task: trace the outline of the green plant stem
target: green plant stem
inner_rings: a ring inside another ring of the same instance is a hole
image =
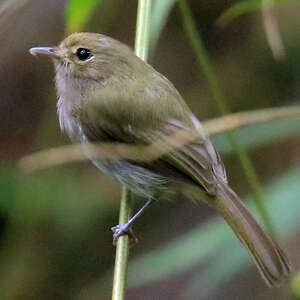
[[[128,235],[119,237],[117,243],[113,285],[112,300],[122,300],[125,298],[126,286],[127,269],[129,249]],[[135,54],[145,61],[148,57],[150,25],[151,5],[152,0],[139,0],[138,4],[137,15],[136,35],[135,42]],[[131,194],[129,190],[125,187],[123,187],[122,198],[121,197],[120,209],[119,224],[123,224],[128,222],[131,215]]]
[[[192,47],[196,53],[198,62],[201,67],[209,85],[219,110],[222,115],[226,115],[230,113],[230,110],[226,103],[224,95],[219,85],[215,70],[211,63],[204,45],[199,33],[198,33],[194,19],[186,0],[179,0],[178,2],[182,15],[185,30],[190,41]],[[275,236],[274,228],[265,205],[265,201],[262,189],[257,176],[255,170],[246,150],[240,145],[234,132],[228,133],[228,139],[233,149],[236,153],[246,176],[254,197],[255,204],[258,211],[262,218],[266,228],[271,236]]]
[[[116,253],[114,270],[114,274],[112,296],[112,300],[121,300],[125,298],[126,281],[127,269],[127,265],[129,249],[129,243],[127,235],[121,235],[118,239],[116,247]],[[129,219],[131,215],[131,191],[123,187],[122,191],[122,195],[120,205],[119,220],[119,224],[125,224]]]
[[[151,6],[152,0],[139,0],[138,5],[137,25],[136,28],[135,49],[135,54],[140,58],[145,61],[147,60],[148,56],[149,46],[150,30],[150,26]]]
[[[271,122],[275,122],[280,120],[295,119],[300,119],[300,106],[288,106],[284,107],[269,108],[254,110],[242,112],[232,113],[224,116],[211,119],[203,121],[202,125],[207,135],[213,135],[228,132],[248,126],[255,125],[263,123]]]

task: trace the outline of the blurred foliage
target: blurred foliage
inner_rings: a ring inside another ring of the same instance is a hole
[[[231,110],[222,88],[220,86],[219,80],[213,64],[210,59],[201,35],[197,29],[196,21],[192,11],[187,1],[185,0],[180,0],[179,4],[182,16],[184,29],[197,58],[197,62],[201,68],[204,75],[208,82],[214,100],[219,112],[222,116],[229,114]],[[240,143],[235,134],[235,129],[227,133],[227,138],[232,148],[238,159],[250,189],[253,195],[253,200],[267,230],[271,237],[276,238],[276,232],[275,230],[268,212],[265,206],[265,197],[262,190],[262,186],[260,182],[252,161],[246,149]]]
[[[14,18],[18,9],[27,4],[29,0],[7,0],[0,2],[0,23],[1,27],[0,29],[0,33],[5,32],[5,30],[8,26],[8,24],[11,20],[11,18]]]
[[[299,137],[300,135],[300,127],[299,120],[281,120],[281,121],[262,124],[255,126],[251,126],[244,128],[238,130],[236,134],[239,141],[241,145],[248,149],[252,149],[257,147],[261,147],[271,143],[272,144],[277,143],[292,136]],[[217,150],[222,153],[232,153],[232,148],[229,143],[227,139],[225,134],[221,134],[211,138]]]
[[[2,4],[1,2],[0,11],[0,15],[2,15],[8,12],[6,11],[11,8],[13,6],[18,6],[22,5],[29,0],[5,0],[5,2],[4,0]]]
[[[66,24],[67,32],[69,33],[81,31],[83,30],[84,26],[88,20],[91,16],[96,6],[100,4],[103,0],[70,0],[68,3],[66,10]]]
[[[296,300],[300,299],[300,272],[298,272],[293,278],[291,282],[291,288],[295,297],[295,300]]]
[[[0,113],[1,128],[0,201],[0,279],[1,299],[65,299],[109,299],[111,295],[111,276],[114,254],[110,229],[117,221],[120,192],[119,185],[113,180],[102,175],[93,167],[85,163],[51,169],[31,175],[22,174],[14,167],[19,158],[26,153],[66,143],[66,138],[60,134],[55,113],[55,101],[49,63],[37,61],[27,54],[28,47],[56,43],[62,38],[63,4],[66,3],[66,31],[95,30],[105,33],[132,45],[136,12],[136,1],[118,0],[86,1],[36,0],[26,1],[27,5],[19,6],[16,20],[14,5],[26,2],[19,0],[0,2],[1,9],[8,4],[8,10],[1,10],[0,18],[2,29],[4,58],[0,63],[0,86],[1,90]],[[284,300],[291,299],[287,283],[277,290],[267,290],[245,252],[223,221],[211,216],[211,211],[205,206],[195,208],[192,204],[180,201],[169,203],[156,203],[135,227],[141,243],[131,250],[128,299],[158,300],[171,299],[207,299]],[[197,27],[203,37],[215,66],[220,83],[234,111],[299,103],[300,48],[298,13],[300,6],[298,1],[275,0],[276,10],[281,32],[287,51],[287,60],[279,64],[274,62],[267,47],[259,16],[247,13],[261,9],[261,1],[239,1],[232,5],[225,1],[191,1],[190,4],[196,17]],[[264,183],[268,209],[280,234],[280,238],[296,270],[300,267],[299,244],[299,151],[299,120],[286,120],[240,129],[237,133],[238,141],[251,151],[258,172]],[[151,39],[156,51],[152,59],[154,66],[174,82],[196,115],[202,119],[215,116],[216,112],[209,90],[186,40],[175,2],[154,0]],[[217,149],[225,155],[225,163],[233,186],[242,195],[249,192],[224,135],[218,135],[212,139]],[[296,297],[299,290],[299,275],[295,275],[290,285]],[[223,29],[215,27],[216,21],[221,14],[219,21],[227,24],[235,18],[235,23]],[[44,111],[31,98],[45,103]],[[27,115],[27,109],[33,114]],[[249,200],[249,207],[254,210]]]
[[[166,0],[162,1],[154,1],[151,15],[151,19],[150,40],[150,51],[153,52],[155,48],[162,30],[166,23],[169,15],[172,9],[176,2],[176,0]]]
[[[205,295],[214,290],[214,288],[234,277],[241,269],[248,265],[249,261],[246,251],[237,251],[236,249],[241,246],[233,235],[229,228],[225,226],[223,221],[219,219],[217,220],[211,220],[206,224],[202,224],[183,236],[172,242],[162,248],[154,250],[139,258],[131,262],[130,267],[129,284],[133,286],[147,284],[153,281],[158,281],[177,272],[183,272],[194,265],[200,264],[208,266],[201,272],[201,281],[196,275],[196,280],[191,280],[190,285],[200,286],[201,293]],[[300,168],[290,170],[277,178],[265,188],[266,195],[268,195],[268,206],[272,219],[276,220],[276,224],[281,236],[287,239],[292,238],[300,223],[299,215],[300,205],[299,197],[300,191],[299,179],[300,175]],[[250,210],[258,218],[255,213],[253,205],[249,205]],[[143,272],[152,268],[152,272]],[[217,250],[222,249],[221,253]],[[289,207],[293,207],[292,211]]]
[[[263,1],[259,0],[242,0],[244,1],[240,1],[229,8],[229,9],[225,10],[217,20],[217,24],[222,26],[226,26],[236,18],[241,16],[244,14],[250,13],[261,9],[262,5],[266,5],[273,6],[274,4],[278,4],[286,2],[292,0],[277,0],[267,1],[266,4],[263,4]]]

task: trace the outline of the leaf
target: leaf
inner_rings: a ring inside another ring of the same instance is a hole
[[[82,30],[87,21],[90,17],[92,13],[96,6],[100,4],[103,0],[69,0],[69,1],[66,8],[66,24],[67,32],[70,33],[79,31],[83,31]]]
[[[292,279],[291,282],[291,289],[295,297],[295,300],[300,299],[300,272],[298,271]]]
[[[10,6],[15,5],[17,6],[22,4],[28,1],[26,0],[5,0],[7,1],[3,1],[3,2],[0,6],[0,13],[5,10],[9,8]]]
[[[274,122],[270,122],[263,124],[252,126],[242,128],[236,131],[236,135],[239,142],[243,147],[248,149],[252,149],[256,147],[281,141],[292,136],[300,136],[300,123],[297,119],[295,120],[282,120]],[[211,138],[214,145],[218,151],[224,154],[229,154],[232,150],[230,145],[227,139],[226,134],[220,134]]]
[[[135,287],[163,280],[168,277],[177,275],[201,263],[211,263],[201,275],[201,282],[198,278],[191,285],[203,294],[208,294],[212,292],[216,286],[229,280],[244,268],[249,265],[250,261],[245,251],[234,236],[234,235],[221,219],[215,219],[204,225],[199,226],[188,234],[183,236],[161,248],[149,252],[130,262],[129,275],[129,287]],[[272,183],[267,186],[266,191],[269,211],[272,219],[276,220],[276,226],[281,236],[287,241],[299,229],[300,221],[298,213],[300,209],[300,203],[299,199],[300,189],[299,181],[300,171],[299,167],[290,170],[286,173],[274,179]],[[249,209],[253,212],[253,205],[251,204]]]
[[[182,292],[183,299],[195,299],[199,293],[201,287],[201,299],[205,299],[214,292],[215,292],[216,288],[222,288],[222,286],[231,281],[236,273],[240,271],[243,268],[249,266],[249,260],[244,252],[240,251],[239,245],[236,245],[236,241],[232,241],[233,243],[224,247],[222,255],[217,257],[212,258],[214,262],[218,267],[218,269],[211,266],[205,269],[205,276],[202,271],[200,274],[196,274],[190,281]],[[201,282],[201,285],[198,283]]]
[[[276,221],[277,229],[282,236],[286,240],[293,236],[298,229],[300,221],[295,210],[300,209],[300,204],[297,200],[300,190],[298,181],[300,173],[300,167],[289,170],[286,174],[284,174],[276,179],[267,187],[266,192],[268,199],[268,206],[271,217]],[[201,282],[198,277],[193,279],[186,289],[185,299],[193,299],[198,294],[200,289],[203,297],[212,293],[215,287],[219,287],[223,284],[227,283],[231,280],[244,268],[248,267],[251,261],[247,258],[246,251],[238,251],[234,241],[229,243],[229,237],[226,245],[222,247],[222,254],[216,257],[208,270],[206,270],[205,275],[201,277]]]
[[[12,205],[15,198],[17,187],[17,177],[15,173],[11,167],[7,165],[4,166],[2,162],[0,170],[0,211],[6,213],[10,210]]]
[[[27,4],[28,0],[6,0],[0,4],[0,21],[3,22],[8,22],[8,20],[17,10],[19,8]],[[2,31],[2,27],[0,30]]]
[[[173,7],[176,2],[176,0],[166,0],[162,1],[160,0],[156,0],[153,4],[151,16],[151,20],[150,39],[150,46],[151,50],[155,49],[158,40],[160,35],[163,28],[166,23],[168,16]]]
[[[228,24],[236,18],[244,14],[245,14],[261,9],[262,5],[262,0],[249,0],[247,1],[242,1],[232,6],[223,12],[216,22],[219,25],[223,27],[227,26]],[[292,1],[290,0],[273,0],[264,5],[272,5],[289,1]]]

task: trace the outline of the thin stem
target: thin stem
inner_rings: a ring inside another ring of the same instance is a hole
[[[150,22],[151,6],[152,0],[139,0],[138,5],[137,25],[136,28],[135,50],[135,54],[143,60],[146,61],[148,57],[149,46],[150,26]]]
[[[113,287],[112,296],[112,300],[121,300],[125,298],[126,283],[127,265],[129,249],[128,235],[123,235],[118,238],[116,249],[116,253],[114,270]],[[119,224],[121,225],[127,223],[130,218],[131,214],[131,194],[129,190],[123,187],[122,192],[121,203],[120,201]]]
[[[289,107],[269,108],[235,113],[229,114],[224,116],[203,121],[202,124],[207,135],[213,135],[231,131],[247,126],[259,124],[261,123],[272,122],[280,120],[291,119],[296,118],[294,119],[300,118],[300,107],[296,106],[291,106]]]
[[[128,236],[122,236],[118,238],[117,244],[114,274],[112,300],[122,300],[125,298],[126,284],[127,270],[128,258],[129,250],[128,252],[129,245]],[[135,42],[135,52],[141,59],[146,60],[148,55],[149,42],[150,22],[151,4],[152,0],[139,0],[138,4],[137,15],[136,35]],[[123,192],[120,205],[120,217],[119,224],[123,224],[128,222],[130,218],[131,212],[131,195],[130,191],[123,187]]]
[[[262,14],[262,18],[266,36],[267,41],[272,52],[274,58],[279,61],[285,59],[286,57],[286,51],[279,31],[279,27],[278,22],[274,14],[274,0],[262,0],[262,9],[261,7]]]
[[[235,113],[201,122],[205,133],[205,134],[209,136],[234,130],[243,127],[256,124],[281,120],[290,119],[300,119],[300,106],[292,106],[290,107],[274,108],[257,110],[246,112]],[[73,162],[83,161],[89,159],[82,150],[82,145],[71,145],[67,146],[62,146],[41,151],[39,151],[24,157],[19,161],[19,166],[21,170],[27,173],[38,171],[47,168]],[[150,160],[151,152],[148,148],[154,145],[146,146],[141,149],[141,146],[132,147],[131,145],[100,143],[99,144],[89,145],[85,146],[94,159],[114,159],[119,158],[136,160],[144,158]],[[156,146],[152,159],[158,158],[159,156],[168,153],[163,150],[159,152]],[[177,137],[175,133],[173,138],[175,143]],[[142,157],[141,153],[145,153],[146,155]],[[170,151],[170,149],[166,149],[166,151]]]
[[[182,15],[185,30],[192,46],[197,56],[198,63],[201,67],[211,89],[214,98],[217,104],[219,110],[222,115],[230,114],[230,110],[226,103],[224,95],[221,89],[213,66],[210,60],[200,35],[197,30],[195,22],[186,0],[179,0],[179,5]],[[246,150],[241,146],[233,131],[227,135],[233,149],[236,153],[246,176],[254,197],[255,204],[258,211],[261,216],[268,231],[274,238],[275,232],[273,227],[267,210],[265,206],[265,201],[261,185],[260,184],[253,165]]]

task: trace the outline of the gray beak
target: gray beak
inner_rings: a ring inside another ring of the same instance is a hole
[[[34,47],[29,49],[30,54],[34,56],[43,55],[54,57],[58,58],[59,56],[55,47]]]

